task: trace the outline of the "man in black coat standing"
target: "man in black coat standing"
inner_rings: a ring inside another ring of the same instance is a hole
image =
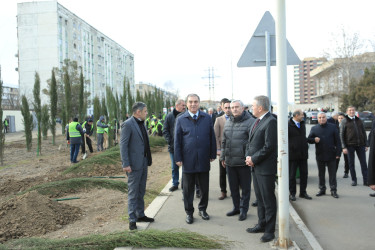
[[[341,151],[341,145],[338,131],[335,125],[327,123],[327,119],[326,114],[322,112],[318,114],[318,124],[313,127],[312,128],[308,137],[308,143],[315,144],[316,150],[316,158],[318,167],[319,183],[319,191],[315,196],[321,196],[326,194],[325,175],[325,167],[328,167],[330,190],[331,188],[331,195],[335,198],[339,198],[337,192],[336,169],[336,159],[340,157]]]
[[[270,106],[270,102],[268,96],[256,96],[252,104],[253,114],[257,119],[251,127],[246,153],[246,165],[250,166],[254,170],[253,183],[255,194],[258,201],[257,211],[258,213],[258,224],[251,228],[245,230],[250,233],[257,233],[264,232],[264,235],[259,239],[263,242],[269,242],[275,238],[275,228],[277,211],[276,207],[275,184],[277,169],[277,122],[273,115],[269,112]]]
[[[300,192],[299,197],[311,200],[312,198],[308,195],[306,191],[308,176],[308,166],[307,162],[308,156],[308,145],[306,135],[306,128],[303,119],[304,116],[302,110],[298,109],[293,112],[293,114],[288,123],[288,129],[289,151],[289,181],[290,201],[296,201],[296,172],[299,167],[300,173]]]

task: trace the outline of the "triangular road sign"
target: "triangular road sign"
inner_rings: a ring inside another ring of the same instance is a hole
[[[246,47],[242,55],[237,64],[238,67],[253,67],[266,66],[266,53],[265,36],[265,32],[268,31],[270,38],[270,65],[275,67],[276,63],[276,57],[275,26],[275,22],[272,16],[269,11],[266,11],[258,25],[254,33]],[[301,62],[294,50],[291,46],[287,40],[287,65],[297,65]]]

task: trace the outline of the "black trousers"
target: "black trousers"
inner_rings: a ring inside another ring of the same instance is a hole
[[[348,158],[347,154],[343,154],[344,160],[344,173],[347,174],[349,173],[349,169]],[[336,174],[339,166],[339,164],[341,156],[340,158],[336,159]]]
[[[367,182],[368,172],[366,160],[366,154],[365,147],[363,146],[347,146],[348,156],[348,160],[350,172],[352,180],[353,181],[357,181],[355,166],[355,157],[354,153],[356,152],[359,160],[360,162],[361,169],[364,182]]]
[[[227,166],[228,173],[228,177],[229,185],[232,196],[233,210],[240,211],[244,213],[247,213],[249,209],[249,205],[251,189],[251,171],[249,166],[233,167]],[[240,187],[242,190],[242,194],[240,197]]]
[[[227,189],[226,176],[227,173],[225,172],[227,171],[226,168],[223,167],[222,162],[223,161],[219,161],[219,170],[220,168],[219,180],[220,188],[222,193],[227,193]]]
[[[260,226],[265,228],[265,233],[274,233],[275,229],[277,209],[275,191],[275,187],[276,175],[260,175],[255,173],[253,176],[253,181],[254,189],[258,203],[257,209],[258,217],[258,223]]]
[[[91,140],[89,137],[86,137],[86,142],[91,153],[93,153],[92,141]],[[83,135],[82,138],[82,145],[81,143],[82,154],[85,154],[86,150],[85,145],[85,141]]]
[[[307,183],[308,177],[308,169],[307,158],[306,160],[290,161],[289,162],[289,190],[291,195],[296,195],[296,174],[298,167],[300,171],[300,194],[305,194],[306,192]]]
[[[326,189],[325,180],[325,173],[326,165],[328,169],[329,179],[330,190],[333,191],[337,191],[336,169],[336,160],[328,161],[319,161],[317,160],[319,180],[319,189],[323,191],[327,190]]]
[[[199,184],[201,196],[200,201],[198,205],[198,209],[201,211],[206,211],[208,205],[209,191],[209,172],[201,172],[197,173],[183,173],[183,187],[184,205],[186,214],[191,215],[194,213],[194,208],[193,204],[195,189],[195,185],[197,179],[198,184]]]

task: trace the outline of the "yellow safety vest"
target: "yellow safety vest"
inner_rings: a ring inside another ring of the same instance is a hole
[[[100,120],[98,120],[97,123],[97,133],[99,134],[103,134],[104,132],[104,128],[98,126],[98,124]]]
[[[80,123],[76,122],[71,122],[69,125],[69,136],[72,137],[81,137],[81,136],[80,132],[76,129],[76,126]]]

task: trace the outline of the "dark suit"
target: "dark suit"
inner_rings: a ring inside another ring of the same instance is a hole
[[[121,124],[120,152],[122,163],[122,168],[130,166],[132,171],[128,175],[128,206],[129,222],[136,222],[138,218],[144,217],[144,197],[146,189],[147,174],[148,168],[152,163],[151,154],[149,150],[148,136],[146,132],[146,126],[142,123],[140,124],[132,117]],[[142,125],[144,128],[144,133],[140,130]]]
[[[265,228],[265,233],[274,233],[275,231],[276,216],[277,212],[275,190],[275,182],[277,170],[277,120],[269,113],[267,113],[256,126],[257,120],[253,125],[250,130],[249,144],[247,145],[246,156],[250,156],[254,165],[253,169],[254,169],[253,181],[254,189],[258,203],[258,225],[263,228]]]

